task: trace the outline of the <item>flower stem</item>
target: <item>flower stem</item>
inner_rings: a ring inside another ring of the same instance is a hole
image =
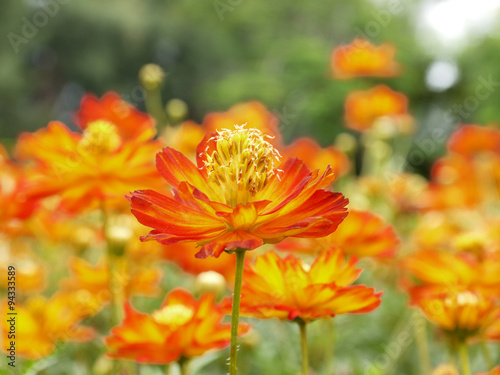
[[[240,303],[242,283],[243,274],[244,260],[246,249],[238,249],[235,251],[236,257],[236,266],[234,287],[231,320],[231,333],[230,356],[229,375],[237,375],[237,358],[238,344],[237,340],[238,338],[239,316]]]
[[[413,329],[417,346],[417,348],[420,366],[420,373],[423,375],[428,375],[431,371],[429,348],[427,336],[427,323],[422,313],[415,311],[412,317],[413,321]]]
[[[309,373],[308,353],[307,338],[306,326],[306,322],[299,320],[298,323],[300,330],[301,345],[302,357],[302,369],[303,375],[308,375]]]
[[[493,368],[494,364],[493,360],[486,338],[483,338],[481,341],[481,348],[484,359],[486,364],[488,368],[488,370],[491,370]]]
[[[463,375],[471,375],[471,372],[469,360],[467,346],[464,340],[459,345],[459,354],[461,365]]]

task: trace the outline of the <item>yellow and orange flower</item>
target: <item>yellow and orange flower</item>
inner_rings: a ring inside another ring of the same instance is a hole
[[[422,199],[426,208],[435,209],[444,209],[452,207],[474,207],[483,203],[488,204],[497,200],[500,193],[500,130],[491,126],[485,127],[474,125],[464,125],[451,135],[447,145],[449,153],[435,163],[431,172],[431,182],[428,190]]]
[[[231,281],[233,279],[235,271],[235,257],[225,253],[222,253],[219,258],[213,258],[199,259],[194,256],[198,251],[195,244],[191,243],[179,243],[169,246],[162,246],[162,259],[173,262],[179,266],[183,270],[194,275],[209,271],[214,271],[222,275],[227,281]]]
[[[383,221],[381,218],[369,212],[353,210],[351,210],[348,216],[339,226],[335,232],[327,236],[320,238],[296,239],[287,239],[277,246],[281,249],[284,250],[314,254],[318,253],[333,246],[339,246],[345,254],[361,257],[373,256],[380,257],[389,257],[394,256],[399,243],[399,239],[392,226]]]
[[[414,277],[418,281],[403,280],[403,284],[407,286],[413,303],[429,294],[452,292],[457,292],[472,289],[481,291],[484,295],[498,297],[500,296],[500,254],[491,254],[484,258],[480,259],[469,253],[462,252],[454,253],[445,251],[427,250],[423,250],[409,256],[403,260],[402,265],[405,270],[410,272],[410,276]]]
[[[348,156],[343,152],[332,146],[323,148],[310,138],[303,137],[296,140],[291,144],[280,149],[281,154],[285,157],[296,157],[303,161],[311,170],[324,170],[329,164],[336,175],[339,176],[345,175],[350,169],[350,162]]]
[[[89,311],[86,299],[81,300],[81,294],[69,293],[57,293],[49,299],[39,296],[30,297],[24,304],[16,304],[15,309],[17,313],[16,318],[18,322],[16,326],[16,353],[21,357],[33,360],[41,359],[49,355],[55,350],[58,343],[65,342],[79,342],[91,339],[94,335],[93,329],[78,325],[81,320],[87,316]],[[2,347],[4,351],[11,345],[7,335],[3,335],[4,340]],[[11,324],[4,318],[2,323],[4,332],[8,332]],[[7,308],[7,304],[2,300],[2,307]],[[7,311],[3,311],[2,316],[6,317]]]
[[[246,262],[244,271],[240,310],[241,314],[262,319],[271,318],[278,318],[282,320],[292,320],[299,318],[304,321],[309,321],[322,317],[327,317],[347,313],[367,313],[377,308],[381,302],[380,297],[382,293],[376,293],[374,289],[361,285],[351,285],[358,278],[362,270],[355,267],[357,262],[357,258],[351,257],[346,263],[341,249],[335,248],[322,252],[310,267],[300,259],[291,255],[283,259],[273,252],[268,252],[256,259],[255,263]]]
[[[392,90],[387,86],[383,85],[379,85],[369,90],[363,91],[355,91],[350,93],[347,97],[345,103],[345,121],[348,128],[362,132],[371,128],[374,124],[376,120],[383,117],[387,117],[396,120],[395,125],[399,122],[404,123],[409,120],[409,116],[407,112],[408,101],[405,95]]]
[[[332,52],[331,57],[331,66],[334,78],[339,79],[349,79],[357,77],[392,77],[397,76],[400,72],[400,65],[394,61],[396,49],[392,44],[388,43],[382,44],[378,47],[363,39],[357,38],[348,45],[335,48]]]
[[[228,128],[232,128],[236,124],[243,124],[247,123],[253,128],[255,128],[272,137],[267,140],[276,147],[281,144],[282,137],[278,127],[279,121],[277,117],[272,113],[261,103],[257,101],[250,101],[235,104],[224,112],[215,112],[209,113],[205,116],[201,125],[196,124],[193,120],[186,121],[177,127],[171,128],[167,128],[164,135],[164,141],[166,145],[173,148],[182,153],[190,159],[194,160],[197,147],[207,133],[215,132],[219,129]]]
[[[74,258],[68,263],[73,277],[63,280],[62,286],[65,290],[74,291],[84,290],[89,292],[96,297],[95,302],[96,309],[102,307],[102,304],[109,301],[111,297],[109,274],[109,267],[102,258],[96,265],[92,265],[80,258]],[[125,258],[120,260],[121,264],[114,268],[117,273],[116,277],[126,299],[133,295],[137,295],[154,297],[160,292],[159,283],[161,279],[161,273],[158,269],[150,267],[140,267],[136,266]]]
[[[500,155],[500,129],[496,128],[492,126],[488,127],[476,125],[462,125],[459,129],[452,134],[448,140],[447,146],[449,152],[456,153],[468,157],[474,156],[481,153],[490,152]]]
[[[22,134],[17,145],[17,158],[34,162],[38,173],[31,181],[30,197],[45,197],[59,193],[61,199],[61,207],[69,211],[76,212],[98,206],[101,201],[105,200],[108,207],[121,205],[123,195],[131,190],[145,186],[160,186],[160,179],[154,167],[154,154],[161,144],[153,140],[155,129],[153,121],[127,103],[118,99],[115,94],[107,94],[100,102],[92,97],[84,97],[78,117],[83,133],[72,132],[61,122],[51,122],[48,127],[33,133]]]
[[[208,134],[198,147],[197,167],[177,150],[165,148],[157,156],[157,168],[166,181],[173,186],[173,198],[152,190],[134,191],[130,197],[132,212],[141,223],[154,229],[143,240],[156,240],[167,245],[183,242],[195,242],[202,246],[197,256],[203,258],[209,255],[217,257],[225,250],[231,251],[240,248],[251,250],[259,247],[265,243],[277,243],[288,237],[320,237],[332,233],[347,214],[346,206],[348,202],[342,194],[324,190],[335,178],[330,166],[321,176],[317,170],[312,173],[299,159],[288,159],[278,166],[279,154],[259,130],[236,126],[235,130],[224,129],[215,134]]]
[[[46,280],[47,272],[47,268],[40,258],[34,254],[31,243],[24,237],[2,239],[0,235],[0,268],[7,270],[12,264],[16,269],[16,291],[21,295],[28,295],[42,292],[47,286]],[[3,282],[0,289],[5,289],[9,286],[8,281],[8,275],[6,271],[3,277]]]
[[[176,361],[182,358],[189,358],[199,356],[211,350],[224,348],[230,344],[230,325],[221,323],[224,315],[219,306],[214,303],[214,296],[210,294],[203,295],[197,302],[187,291],[176,289],[168,294],[160,309],[149,315],[135,311],[129,303],[125,305],[125,318],[121,325],[112,329],[111,335],[105,339],[112,357],[132,359],[140,363],[153,363],[162,364]],[[242,334],[248,331],[249,326],[241,324],[238,332]]]
[[[455,338],[462,341],[472,337],[481,335],[491,326],[495,323],[500,312],[500,306],[496,304],[494,298],[485,296],[480,290],[469,290],[440,292],[423,296],[415,301],[415,305],[419,307],[430,322],[436,325]]]

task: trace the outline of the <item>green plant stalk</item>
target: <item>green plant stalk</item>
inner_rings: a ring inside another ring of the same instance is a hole
[[[229,375],[237,375],[237,364],[238,338],[239,316],[241,294],[244,262],[244,259],[246,250],[238,248],[235,252],[236,256],[236,266],[234,287],[232,308],[231,321],[231,333],[230,354]]]
[[[108,280],[108,286],[110,293],[110,306],[111,310],[110,319],[110,325],[113,327],[119,324],[121,317],[121,304],[119,296],[117,292],[121,287],[117,281],[116,268],[117,270],[117,256],[113,254],[112,247],[109,242],[107,235],[109,220],[104,201],[101,204],[101,209],[103,217],[103,227],[106,246],[106,254],[107,258],[109,279]],[[111,375],[117,375],[121,373],[124,367],[124,363],[118,360],[113,360]]]
[[[308,349],[307,340],[307,334],[306,325],[307,323],[299,319],[298,323],[300,331],[301,346],[302,358],[302,369],[303,375],[308,375],[309,373]]]
[[[160,131],[166,127],[170,125],[168,119],[166,112],[165,112],[161,96],[160,86],[153,89],[145,89],[145,103],[147,112],[156,120],[157,126]]]
[[[431,371],[429,348],[427,337],[427,322],[421,312],[415,312],[413,318],[413,327],[417,348],[420,365],[420,373],[423,375],[428,375]]]
[[[488,344],[486,338],[483,338],[481,341],[481,349],[485,362],[487,366],[488,370],[490,370],[493,368],[494,364],[492,356],[489,347],[488,349]]]
[[[469,360],[467,346],[464,340],[459,345],[458,349],[461,366],[463,375],[471,375],[471,372]]]

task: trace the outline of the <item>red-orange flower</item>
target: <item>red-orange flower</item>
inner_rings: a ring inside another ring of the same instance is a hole
[[[180,153],[170,148],[163,149],[157,156],[157,167],[160,173],[173,187],[173,198],[151,190],[136,191],[130,196],[132,212],[141,223],[154,229],[144,239],[154,239],[167,245],[183,242],[195,242],[203,246],[197,256],[203,258],[209,255],[217,257],[225,250],[233,250],[237,248],[254,249],[266,243],[277,243],[287,237],[320,237],[332,233],[347,214],[346,207],[347,201],[342,194],[321,189],[330,185],[335,178],[330,166],[321,176],[317,170],[312,173],[299,159],[288,159],[278,166],[279,154],[260,131],[237,126],[233,131],[225,129],[215,134],[208,134],[198,148],[197,167]]]
[[[197,275],[203,272],[214,271],[224,276],[229,281],[234,277],[235,267],[235,257],[228,254],[222,253],[220,257],[216,259],[215,258],[199,259],[194,256],[198,251],[195,244],[191,243],[178,243],[170,246],[162,246],[162,258],[175,263],[183,270],[192,274]]]
[[[122,324],[112,329],[112,336],[105,338],[112,357],[132,359],[140,363],[155,363],[162,364],[176,361],[183,357],[189,358],[199,356],[211,350],[224,348],[230,344],[230,325],[221,323],[224,315],[219,306],[214,303],[214,296],[210,294],[202,296],[198,302],[186,291],[178,289],[168,294],[160,309],[149,315],[135,311],[129,303],[125,305],[125,318]],[[241,334],[249,330],[248,325],[240,325],[239,330]]]
[[[353,41],[348,45],[335,48],[331,55],[331,65],[334,78],[339,79],[346,79],[369,76],[374,77],[392,77],[398,75],[400,71],[400,65],[394,59],[396,53],[396,49],[391,43],[385,43],[377,47],[366,40],[358,38]]]
[[[243,124],[247,123],[253,128],[255,128],[272,137],[267,140],[275,146],[280,144],[282,138],[278,128],[278,118],[272,113],[261,103],[257,101],[249,101],[235,104],[224,112],[213,112],[209,113],[205,116],[201,125],[196,124],[193,120],[186,121],[177,127],[171,128],[167,128],[164,135],[164,140],[166,145],[179,151],[189,158],[194,159],[197,146],[202,140],[207,133],[215,132],[219,129],[228,128],[233,128],[235,124]]]
[[[432,180],[426,193],[423,197],[425,208],[440,209],[452,207],[473,207],[482,203],[489,203],[497,200],[500,193],[500,130],[492,127],[484,127],[473,125],[464,125],[451,135],[448,144],[449,153],[435,163],[431,172]]]
[[[61,204],[64,209],[77,212],[90,207],[97,207],[100,201],[106,200],[107,207],[121,205],[123,195],[130,190],[144,186],[159,185],[160,179],[154,167],[154,154],[161,144],[152,139],[155,133],[154,123],[148,116],[140,113],[130,105],[120,100],[113,94],[107,94],[100,102],[93,97],[84,97],[82,104],[82,108],[77,117],[84,133],[73,132],[60,122],[51,122],[48,127],[31,134],[22,134],[17,145],[17,155],[20,159],[34,161],[38,172],[31,182],[30,196],[43,197],[59,194],[62,200]]]
[[[256,259],[255,263],[246,262],[244,271],[241,301],[241,314],[261,318],[278,318],[282,320],[293,320],[297,318],[308,321],[322,317],[333,316],[346,313],[364,313],[372,311],[379,306],[381,293],[375,293],[374,289],[361,285],[351,285],[359,276],[362,270],[355,268],[358,259],[351,257],[346,263],[341,249],[336,248],[322,252],[310,267],[294,256],[290,255],[283,259],[273,252],[268,252]]]
[[[17,232],[17,222],[26,219],[32,214],[36,207],[36,200],[30,198],[26,195],[27,189],[27,174],[26,169],[21,166],[14,163],[10,160],[6,151],[0,143],[0,227],[0,231],[7,233],[13,233]]]
[[[367,91],[354,91],[347,96],[345,103],[345,119],[347,127],[358,131],[364,131],[371,128],[377,119],[384,117],[397,118],[408,117],[407,111],[408,101],[405,95],[394,91],[384,85],[379,85]]]
[[[134,140],[138,142],[151,140],[155,136],[156,132],[153,119],[148,115],[139,111],[132,105],[122,100],[118,94],[113,92],[108,92],[100,99],[93,95],[89,94],[83,97],[80,108],[75,115],[75,121],[83,131],[92,123],[101,120],[105,120],[117,126],[121,138],[125,140]]]
[[[450,152],[456,153],[464,156],[469,157],[485,152],[491,152],[500,155],[500,129],[492,127],[487,127],[476,125],[462,125],[459,129],[452,134],[449,139],[447,145]]]
[[[372,256],[383,257],[387,257],[394,256],[396,250],[399,243],[399,239],[392,226],[383,221],[381,218],[369,212],[353,210],[351,210],[348,216],[339,226],[335,232],[327,236],[321,238],[299,239],[288,239],[278,245],[279,249],[315,254],[320,252],[333,246],[339,246],[345,254],[354,255],[360,257]]]
[[[280,148],[281,154],[285,157],[296,157],[303,161],[310,169],[315,170],[317,169],[324,170],[329,164],[337,176],[341,176],[347,173],[350,168],[350,162],[348,156],[343,152],[332,146],[323,148],[310,138],[303,137],[296,140],[290,145]]]

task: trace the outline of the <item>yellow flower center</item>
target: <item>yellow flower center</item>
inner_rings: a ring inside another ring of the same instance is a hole
[[[479,300],[477,296],[473,293],[468,291],[463,291],[465,292],[460,292],[455,295],[456,296],[446,298],[445,301],[445,305],[448,306],[474,306],[479,304]]]
[[[116,126],[109,122],[102,120],[97,120],[97,121],[90,123],[84,131],[82,138],[79,145],[86,151],[98,155],[107,154],[117,150],[121,143],[121,140]]]
[[[160,310],[153,312],[152,316],[155,321],[161,324],[177,327],[182,325],[186,323],[193,317],[194,313],[193,308],[179,304],[175,305],[166,306]]]
[[[211,155],[206,153],[205,167],[209,178],[219,186],[227,204],[234,207],[238,204],[246,204],[264,187],[271,176],[278,172],[276,165],[280,159],[281,155],[265,138],[273,138],[264,134],[258,129],[246,129],[242,126],[235,125],[235,130],[223,129],[213,138],[216,142],[216,148]]]

